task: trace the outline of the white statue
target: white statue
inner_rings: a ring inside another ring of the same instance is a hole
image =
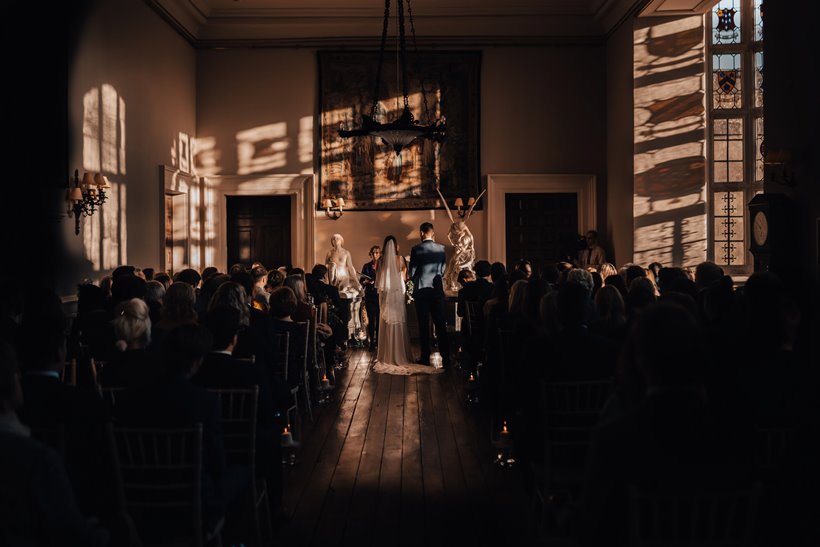
[[[436,190],[441,198],[451,222],[448,238],[454,249],[453,255],[446,266],[444,280],[445,290],[452,291],[458,291],[460,287],[457,281],[459,272],[464,269],[472,271],[475,259],[474,238],[466,223],[478,202],[486,191],[486,188],[469,207],[462,220],[456,221],[443,196],[437,187]]]
[[[352,297],[360,295],[362,288],[358,280],[358,275],[353,264],[351,255],[349,251],[343,248],[344,238],[339,234],[334,234],[331,238],[331,243],[332,249],[327,253],[326,260],[326,265],[328,268],[328,276],[330,284],[338,288],[340,292]]]

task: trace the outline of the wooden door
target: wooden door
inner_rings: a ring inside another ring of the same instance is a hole
[[[518,260],[525,258],[530,260],[535,267],[545,261],[558,261],[574,256],[578,230],[578,202],[576,193],[509,193],[505,195],[506,219],[506,257],[508,270],[512,270]]]
[[[228,267],[239,262],[248,267],[255,261],[261,262],[268,270],[291,263],[291,196],[226,196],[227,228],[227,243]]]

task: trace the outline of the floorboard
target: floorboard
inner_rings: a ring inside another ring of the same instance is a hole
[[[437,375],[394,376],[370,373],[372,354],[355,349],[350,352],[348,368],[338,373],[333,401],[316,409],[314,424],[305,423],[297,466],[285,468],[285,505],[290,509],[290,520],[278,528],[274,545],[299,546],[382,546],[482,545],[498,539],[507,545],[534,545],[529,536],[529,499],[522,485],[521,468],[504,469],[493,465],[489,412],[480,406],[467,406],[464,401],[463,379],[456,369]]]

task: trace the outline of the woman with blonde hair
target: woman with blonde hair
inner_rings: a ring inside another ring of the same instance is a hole
[[[146,349],[150,343],[152,326],[149,307],[142,299],[134,298],[122,302],[116,306],[112,323],[117,341],[116,345],[117,353],[113,360],[105,365],[99,373],[99,383],[104,386],[131,387],[145,385],[157,377],[159,369],[153,365],[154,360],[149,357]]]

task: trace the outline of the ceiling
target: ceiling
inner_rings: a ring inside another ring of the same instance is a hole
[[[600,41],[631,15],[671,15],[701,13],[718,0],[413,0],[411,6],[419,43],[442,45],[474,44],[523,45],[533,44]],[[384,7],[383,0],[146,0],[154,9],[194,45],[203,48],[248,47],[313,47],[327,45],[372,45],[378,41],[381,31]],[[396,3],[391,1],[391,10],[395,11]],[[395,29],[390,29],[389,36],[395,36]]]

